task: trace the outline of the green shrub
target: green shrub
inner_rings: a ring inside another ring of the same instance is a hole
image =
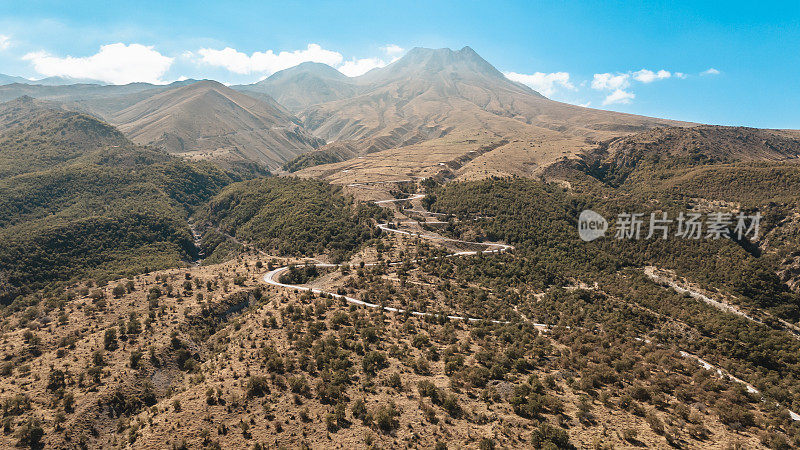
[[[558,449],[573,449],[574,447],[569,440],[569,436],[566,431],[543,422],[532,432],[531,442],[534,448],[544,448],[549,444],[554,446]]]
[[[246,394],[248,398],[261,397],[269,393],[270,391],[269,385],[269,381],[267,377],[257,376],[251,376],[248,380],[246,390]]]

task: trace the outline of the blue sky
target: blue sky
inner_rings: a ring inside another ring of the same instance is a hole
[[[350,75],[390,62],[414,46],[461,48],[467,44],[508,76],[528,83],[554,99],[612,110],[706,123],[800,129],[800,2],[697,2],[672,1],[616,2],[481,2],[465,0],[449,2],[300,2],[232,1],[220,2],[142,1],[135,2],[0,0],[0,73],[34,78],[55,75],[94,77],[117,83],[133,81],[169,82],[183,77],[216,79],[228,83],[254,82],[281,68],[306,59],[328,62]]]

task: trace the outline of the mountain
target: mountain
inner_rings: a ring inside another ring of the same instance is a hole
[[[86,115],[63,110],[59,104],[24,96],[20,98],[0,105],[0,140],[3,144],[0,154],[0,177],[4,177],[47,169],[75,161],[102,148],[116,148],[129,143],[122,133],[113,127]],[[39,140],[31,138],[37,133],[43,136]]]
[[[328,141],[356,139],[381,135],[391,135],[401,129],[408,131],[433,128],[445,131],[451,127],[460,128],[471,127],[475,130],[499,130],[506,127],[519,128],[526,126],[586,136],[596,136],[605,131],[629,132],[672,123],[671,121],[583,108],[549,100],[531,89],[508,79],[468,46],[460,50],[415,48],[399,60],[383,68],[375,69],[357,78],[356,82],[365,86],[364,92],[354,97],[309,108],[300,115],[311,130]],[[493,121],[510,123],[486,123],[486,119]]]
[[[608,155],[618,160],[649,156],[664,156],[688,158],[710,162],[722,162],[738,160],[753,160],[776,161],[800,157],[800,132],[793,130],[774,130],[727,126],[700,125],[695,127],[661,127],[611,140],[601,147]]]
[[[800,131],[759,129],[743,127],[700,125],[692,128],[680,127],[657,128],[602,142],[577,158],[563,160],[547,168],[542,175],[550,181],[557,181],[575,191],[587,191],[600,198],[622,194],[660,202],[675,201],[702,211],[708,208],[730,207],[736,210],[757,210],[773,221],[756,246],[750,247],[749,251],[772,265],[772,273],[778,275],[780,281],[794,293],[800,293],[800,232],[800,212],[797,207],[797,193],[800,185]],[[766,298],[761,291],[757,293],[758,298]]]
[[[358,87],[354,81],[335,69],[325,64],[310,62],[305,62],[294,67],[277,72],[262,81],[249,85],[234,86],[233,89],[249,94],[254,93],[264,93],[268,94],[291,111],[295,113],[313,105],[351,97],[356,94]]]
[[[684,126],[692,124],[578,107],[549,100],[528,87],[510,80],[468,46],[460,50],[415,48],[393,63],[352,78],[323,63],[305,63],[276,73],[258,83],[228,88],[210,81],[199,83],[189,80],[164,86],[137,83],[121,86],[78,84],[66,86],[43,86],[18,83],[0,87],[0,100],[9,100],[23,95],[59,102],[66,108],[88,113],[114,124],[137,143],[158,145],[180,155],[221,160],[256,161],[275,169],[285,164],[292,170],[305,170],[303,174],[347,182],[384,173],[389,166],[407,176],[432,176],[478,178],[493,175],[533,175],[562,157],[580,154],[598,142],[659,126]],[[320,169],[309,167],[326,162]]]
[[[382,85],[392,81],[416,79],[423,80],[429,83],[439,83],[452,89],[458,83],[464,83],[505,88],[515,92],[529,94],[542,97],[540,94],[526,86],[509,80],[497,69],[481,57],[471,47],[467,46],[456,52],[448,48],[431,49],[415,47],[396,62],[381,68],[376,68],[356,78],[358,83],[369,85]],[[439,92],[446,95],[464,95],[454,90]]]
[[[300,154],[324,144],[321,140],[306,133],[289,111],[266,93],[251,91],[246,94],[236,92],[216,82],[199,83],[195,80],[184,80],[166,85],[154,85],[146,83],[134,83],[123,85],[78,84],[65,86],[47,86],[16,83],[0,87],[0,100],[6,101],[25,96],[59,103],[61,108],[85,113],[115,124],[139,143],[154,143],[176,153],[194,152],[193,156],[249,162],[257,162],[276,168]],[[194,88],[183,90],[179,88],[197,84]]]
[[[279,72],[257,83],[228,88],[214,82],[183,81],[164,86],[137,83],[121,86],[78,84],[66,86],[44,86],[17,83],[0,87],[0,100],[8,100],[24,95],[59,102],[66,108],[88,113],[116,125],[138,143],[153,143],[179,155],[230,161],[257,161],[274,169],[278,167],[345,184],[388,176],[473,179],[509,175],[536,176],[560,160],[594,152],[601,143],[657,128],[676,131],[697,124],[591,109],[553,101],[526,86],[510,80],[468,46],[459,50],[415,48],[393,63],[357,77],[348,77],[328,65],[308,62]],[[710,136],[707,145],[712,145],[718,135]],[[744,145],[741,151],[755,151]]]
[[[24,78],[15,76],[11,76],[3,74],[0,74],[0,85],[4,85],[16,83],[26,83],[30,82],[30,81]]]
[[[80,84],[107,85],[105,82],[97,80],[85,78],[77,78],[58,76],[52,76],[37,80],[31,80],[27,83],[31,84],[47,86],[60,86]]]
[[[78,78],[64,77],[57,76],[49,77],[37,80],[30,80],[22,77],[0,74],[0,85],[4,85],[16,83],[44,86],[61,86],[81,84],[107,85],[104,82],[97,80]]]
[[[683,126],[687,123],[585,108],[550,100],[528,87],[510,80],[468,46],[460,50],[415,48],[393,63],[348,80],[354,88],[351,96],[311,105],[297,113],[305,128],[330,143],[317,153],[301,156],[304,161],[292,162],[292,167],[303,167],[309,159],[323,162],[340,161],[346,157],[370,155],[366,160],[326,166],[303,172],[309,175],[350,182],[367,177],[381,167],[396,166],[407,176],[430,176],[439,173],[442,166],[452,166],[451,176],[479,176],[511,174],[530,175],[565,156],[579,153],[592,143],[659,126]],[[283,76],[284,84],[273,83],[273,95],[279,99],[300,88],[296,77]],[[340,177],[343,170],[350,175]]]
[[[322,145],[323,141],[309,134],[297,123],[297,119],[276,107],[231,89],[215,81],[201,81],[192,84],[163,91],[112,115],[109,119],[135,142],[159,146],[172,153],[190,157],[209,158],[221,161],[237,161],[242,160],[257,161],[271,168],[275,168],[303,153]]]

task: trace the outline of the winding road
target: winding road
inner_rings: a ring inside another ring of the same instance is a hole
[[[380,308],[388,312],[401,313],[409,313],[416,316],[438,317],[440,314],[401,309],[367,302],[348,296],[299,285],[280,283],[280,275],[289,270],[290,266],[284,266],[268,272],[263,277],[264,282],[270,285],[301,291],[308,291],[320,295],[328,295],[334,298],[341,299],[356,305],[371,308]],[[465,251],[452,253],[443,257],[451,257],[475,255],[482,253],[501,253],[512,250],[513,246],[505,244],[472,242],[447,238],[431,234],[418,233],[391,228],[388,223],[377,225],[384,232],[416,237],[433,241],[485,246],[486,250],[479,251]],[[381,206],[397,202],[410,201],[422,198],[424,194],[416,194],[406,198],[375,201],[376,204]],[[487,319],[456,315],[447,315],[447,319],[474,322],[479,322]],[[341,264],[331,264],[319,263],[315,267],[328,268],[339,268]],[[489,322],[504,324],[510,322],[488,319]],[[547,325],[534,323],[533,325],[538,328],[546,328]],[[389,266],[395,266],[404,262],[392,262]],[[375,266],[375,263],[365,264],[366,267]]]
[[[689,286],[683,287],[675,280],[665,276],[659,275],[657,267],[652,266],[645,266],[644,271],[645,275],[657,284],[671,288],[680,294],[684,294],[703,302],[721,311],[731,313],[757,324],[768,326],[763,320],[755,317],[743,311],[736,306],[726,302],[713,299],[706,295],[693,289]],[[800,340],[800,328],[782,319],[773,316],[765,311],[757,311],[762,315],[771,319],[776,323],[778,323],[783,330],[788,332],[794,338]]]
[[[409,313],[416,316],[439,317],[439,314],[401,309],[367,302],[348,296],[305,286],[282,283],[278,280],[282,274],[290,269],[290,266],[285,266],[270,271],[264,275],[263,279],[266,284],[298,291],[309,291],[318,295],[327,295],[337,299],[342,299],[349,303],[368,308],[380,308],[388,312],[401,313]],[[475,255],[481,253],[503,253],[514,249],[512,245],[496,243],[485,243],[466,241],[447,238],[436,235],[395,229],[390,227],[388,223],[377,225],[384,232],[410,236],[433,241],[485,246],[486,250],[455,252],[442,257],[451,257]],[[694,360],[707,370],[715,372],[718,376],[743,385],[750,393],[759,394],[758,390],[750,384],[715,366],[697,356],[684,351],[679,351],[681,356]],[[672,288],[692,296],[708,303],[720,303],[705,296],[670,283]],[[423,194],[416,194],[406,198],[375,201],[379,205],[386,205],[398,202],[410,201],[422,198]],[[487,319],[477,318],[459,315],[447,315],[447,319],[471,322],[479,322]],[[712,305],[717,307],[724,306],[720,309],[740,315],[752,320],[756,320],[737,310],[731,311],[731,305]],[[316,263],[316,267],[327,268],[339,268],[341,264]],[[646,271],[647,275],[655,281],[664,282],[652,270]],[[532,323],[537,329],[545,331],[549,329],[548,324]],[[789,409],[790,418],[794,421],[800,421],[800,415]],[[492,323],[503,324],[509,321],[487,320]],[[423,210],[413,210],[418,213],[433,214]],[[392,262],[390,266],[400,265],[404,262]],[[375,266],[377,264],[371,263],[365,267]]]
[[[679,283],[672,279],[658,274],[657,268],[653,266],[646,266],[644,270],[645,275],[655,282],[663,286],[671,288],[680,294],[684,294],[703,302],[721,311],[734,314],[752,322],[767,326],[763,321],[748,314],[731,304],[713,299],[702,293],[680,285]],[[750,394],[760,394],[760,391],[751,384],[747,382],[695,355],[680,349],[679,354],[683,357],[694,360],[705,369],[715,372],[719,377],[743,385]],[[797,327],[783,320],[777,319],[791,335],[796,339],[800,338],[798,334]],[[793,421],[800,421],[800,414],[788,409],[789,415]]]

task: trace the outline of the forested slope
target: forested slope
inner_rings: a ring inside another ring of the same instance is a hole
[[[647,336],[661,344],[695,352],[759,383],[758,387],[788,405],[800,406],[800,393],[795,380],[800,379],[800,343],[790,331],[768,321],[761,324],[728,314],[654,283],[643,274],[643,267],[653,266],[674,271],[719,294],[725,293],[736,304],[750,311],[762,311],[795,324],[800,323],[800,295],[791,291],[778,275],[779,261],[766,252],[762,254],[747,240],[721,239],[688,240],[672,236],[668,239],[615,240],[613,224],[606,237],[592,242],[580,241],[577,229],[577,217],[583,209],[592,209],[610,220],[625,212],[668,211],[672,218],[688,207],[685,197],[671,198],[664,192],[658,200],[632,190],[618,191],[592,186],[584,193],[576,184],[571,191],[557,185],[522,179],[492,179],[478,182],[448,184],[427,199],[435,210],[453,214],[459,219],[447,227],[454,236],[482,236],[489,240],[503,240],[516,246],[514,257],[523,262],[486,269],[484,261],[474,260],[474,281],[510,292],[524,292],[517,301],[530,317],[539,317],[573,327],[600,327],[631,339]],[[549,285],[582,284],[597,292],[552,291],[558,300],[539,302],[522,289],[533,280],[557,280]],[[789,205],[769,202],[761,204],[763,230],[774,229],[782,219],[781,211]],[[754,182],[751,190],[741,191],[738,196],[726,197],[728,201],[745,203],[769,192]],[[725,180],[706,177],[704,188],[712,189]],[[767,186],[775,180],[765,176]]]
[[[89,116],[57,109],[46,103],[23,98],[0,106],[0,254],[0,301],[7,303],[22,295],[53,283],[88,277],[96,278],[100,282],[112,277],[172,266],[190,259],[195,251],[186,219],[192,210],[229,183],[242,179],[242,175],[223,171],[207,163],[196,164],[168,156],[162,152],[136,146],[125,139],[116,129]]]
[[[354,250],[362,243],[376,236],[379,231],[373,225],[373,219],[382,220],[388,212],[374,205],[365,203],[353,204],[353,198],[343,195],[340,188],[319,181],[294,178],[261,178],[229,186],[207,204],[197,215],[198,222],[207,224],[212,235],[216,229],[252,244],[265,251],[273,251],[283,255],[303,255],[312,256],[328,251],[334,259],[338,260]]]

